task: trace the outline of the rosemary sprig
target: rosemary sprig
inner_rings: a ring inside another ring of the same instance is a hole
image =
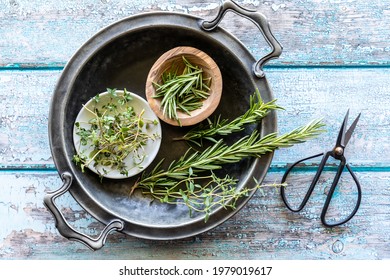
[[[242,115],[229,122],[229,120],[225,119],[221,119],[220,115],[213,121],[207,119],[208,123],[206,124],[202,123],[192,129],[181,138],[176,138],[173,140],[183,140],[190,141],[201,147],[201,143],[198,141],[194,141],[197,139],[206,139],[214,142],[218,142],[214,137],[218,135],[223,136],[237,132],[242,131],[245,127],[245,125],[256,123],[268,115],[271,110],[284,109],[276,104],[276,99],[266,103],[264,103],[261,97],[260,93],[258,89],[256,89],[255,93],[250,96],[249,109]]]
[[[221,169],[223,164],[236,163],[245,158],[252,157],[260,157],[279,148],[289,147],[295,144],[303,142],[320,134],[324,125],[320,120],[316,120],[309,123],[305,126],[295,129],[288,133],[279,136],[275,133],[273,133],[261,138],[259,132],[255,130],[251,134],[240,139],[240,140],[229,146],[220,140],[213,145],[207,148],[202,152],[195,151],[191,148],[178,160],[172,162],[166,170],[162,168],[162,161],[149,173],[144,173],[131,190],[131,194],[135,189],[141,189],[143,193],[148,194],[162,202],[167,202],[172,203],[180,197],[185,205],[190,209],[205,212],[207,220],[210,209],[216,205],[222,205],[225,207],[234,207],[234,203],[230,204],[227,202],[232,202],[232,194],[235,190],[235,180],[229,177],[221,178],[216,177],[212,170]],[[202,186],[197,182],[208,178],[209,182]],[[200,197],[203,201],[201,206],[199,203]]]
[[[162,74],[162,84],[154,83],[153,84],[156,90],[155,98],[161,98],[161,105],[164,115],[171,119],[178,120],[178,116],[177,112],[178,110],[190,115],[192,111],[202,107],[202,101],[209,96],[210,84],[211,80],[204,78],[202,68],[192,65],[183,55],[182,59],[185,66],[181,74],[178,74],[178,69],[174,66]]]
[[[305,126],[296,129],[288,133],[278,136],[276,132],[261,138],[259,133],[256,129],[249,135],[242,138],[238,141],[229,146],[224,143],[223,140],[219,140],[213,145],[207,148],[202,152],[195,151],[191,155],[192,148],[189,148],[185,154],[178,160],[171,163],[167,170],[161,169],[161,162],[148,174],[143,174],[141,180],[134,186],[137,188],[143,188],[152,189],[157,186],[175,186],[179,180],[185,179],[195,173],[199,171],[220,169],[222,164],[232,163],[236,163],[245,158],[250,157],[260,157],[266,153],[271,152],[281,147],[285,148],[305,141],[316,136],[324,130],[320,129],[325,125],[319,120],[311,122]]]

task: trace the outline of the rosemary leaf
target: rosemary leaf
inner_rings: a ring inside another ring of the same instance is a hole
[[[215,142],[216,141],[215,136],[224,136],[233,133],[241,131],[245,128],[245,125],[252,124],[258,122],[266,116],[273,110],[280,109],[284,109],[276,104],[276,100],[264,103],[261,97],[260,93],[257,88],[254,94],[250,96],[250,106],[248,110],[242,115],[229,122],[227,119],[221,120],[221,116],[218,116],[214,121],[208,120],[208,124],[201,124],[191,130],[181,138],[175,138],[175,140],[190,140],[200,146],[202,145],[198,142],[194,140],[198,139],[208,139]]]
[[[234,209],[236,201],[242,196],[247,194],[250,190],[244,188],[243,190],[237,191],[235,187],[237,180],[228,176],[220,178],[214,174],[213,170],[222,168],[222,165],[228,163],[236,163],[245,158],[252,157],[260,157],[279,148],[285,148],[303,142],[320,134],[324,125],[320,120],[315,120],[302,127],[295,129],[288,133],[278,136],[275,132],[260,138],[260,133],[256,130],[228,147],[221,139],[213,145],[207,148],[202,152],[195,151],[191,148],[178,160],[172,162],[165,171],[162,167],[161,162],[149,173],[143,173],[137,182],[132,188],[131,193],[137,189],[141,189],[142,193],[160,201],[175,204],[185,204],[189,209],[191,214],[193,211],[205,213],[205,220],[207,220],[212,208],[218,205]],[[202,184],[198,184],[199,180],[202,180]],[[192,186],[186,187],[183,191],[183,186]],[[185,200],[181,199],[185,194]],[[205,179],[208,183],[203,183]]]
[[[203,71],[200,67],[193,65],[184,57],[182,58],[185,67],[181,74],[178,74],[178,68],[174,65],[167,71],[163,73],[161,79],[163,84],[153,83],[156,91],[155,95],[152,97],[161,99],[161,107],[164,115],[171,119],[178,120],[178,116],[177,111],[182,111],[189,115],[195,110],[201,107],[204,99],[208,98],[209,92],[210,79],[203,76]]]

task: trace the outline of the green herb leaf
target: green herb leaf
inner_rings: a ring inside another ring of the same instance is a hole
[[[204,99],[208,98],[210,89],[209,85],[212,79],[203,77],[203,71],[200,67],[192,65],[184,56],[183,61],[185,65],[184,69],[180,75],[177,74],[178,70],[177,66],[174,65],[168,70],[162,74],[162,84],[153,83],[156,91],[154,98],[161,98],[161,107],[164,115],[171,119],[178,120],[178,116],[177,112],[181,111],[191,116],[191,112],[201,107]]]
[[[207,124],[202,123],[191,130],[181,138],[177,138],[174,140],[191,140],[201,147],[201,142],[194,140],[202,139],[206,139],[213,142],[217,141],[215,137],[218,136],[224,136],[244,130],[246,125],[257,123],[266,116],[273,110],[284,109],[277,105],[275,100],[269,101],[271,102],[264,103],[258,90],[256,90],[254,94],[250,98],[250,107],[244,114],[239,116],[230,122],[226,119],[221,119],[221,116],[216,117],[213,122],[209,119],[207,120]]]
[[[289,147],[295,144],[301,143],[322,133],[324,124],[319,120],[315,120],[304,126],[300,127],[280,136],[274,133],[261,137],[259,132],[255,130],[250,134],[229,146],[220,140],[202,152],[195,151],[191,148],[178,160],[172,162],[165,171],[160,163],[149,173],[143,173],[137,184],[133,186],[132,190],[139,189],[145,194],[160,200],[168,195],[171,199],[168,203],[175,204],[185,204],[189,209],[190,213],[197,212],[203,212],[205,221],[207,221],[213,208],[219,205],[225,208],[234,209],[237,201],[240,197],[245,196],[251,191],[261,187],[257,181],[253,189],[244,188],[240,190],[236,189],[237,180],[227,175],[221,178],[216,175],[213,170],[222,168],[222,165],[228,163],[236,163],[245,158],[254,157],[259,157],[276,149]]]
[[[149,140],[153,140],[161,136],[155,135],[150,135],[142,128],[146,125],[154,125],[158,124],[157,120],[148,120],[143,118],[143,111],[137,115],[132,107],[129,103],[132,99],[131,93],[124,89],[123,94],[118,94],[116,89],[106,89],[111,97],[110,102],[102,106],[100,110],[98,108],[101,100],[99,94],[92,98],[95,102],[94,109],[87,109],[95,116],[87,122],[89,127],[81,127],[80,123],[75,123],[76,134],[80,136],[80,144],[83,146],[89,146],[93,147],[93,151],[86,155],[81,151],[79,155],[75,155],[73,159],[75,163],[83,169],[85,165],[86,167],[93,163],[95,167],[100,166],[104,166],[119,170],[120,174],[128,175],[128,168],[124,161],[131,152],[134,157],[134,164],[140,168],[145,155],[143,155],[143,148]],[[102,176],[109,172],[105,169],[103,169]]]

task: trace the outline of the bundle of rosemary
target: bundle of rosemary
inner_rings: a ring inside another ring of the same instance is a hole
[[[234,209],[237,201],[241,197],[246,195],[253,190],[246,188],[236,190],[237,180],[227,175],[221,178],[216,175],[214,170],[222,169],[224,164],[236,163],[246,158],[255,157],[260,157],[279,148],[289,147],[295,144],[303,142],[320,134],[324,125],[320,120],[313,121],[288,133],[278,136],[275,132],[260,138],[260,133],[256,130],[229,146],[222,140],[214,139],[218,135],[227,135],[242,130],[244,125],[257,122],[268,114],[270,110],[281,109],[272,101],[264,104],[258,91],[251,98],[250,107],[244,115],[229,122],[225,120],[221,122],[219,117],[216,122],[209,122],[208,126],[201,126],[188,133],[181,139],[188,140],[207,137],[215,143],[201,152],[190,149],[179,159],[171,163],[167,169],[162,168],[162,160],[151,172],[143,174],[132,188],[131,193],[138,188],[146,195],[163,203],[178,204],[183,204],[188,207],[191,215],[193,211],[204,212],[206,222],[215,206]],[[261,187],[260,184],[256,184],[256,189]]]
[[[184,68],[182,72],[178,74],[178,67],[174,65],[168,70],[162,74],[161,80],[161,84],[153,83],[156,90],[155,98],[161,98],[161,105],[164,115],[171,119],[178,120],[178,116],[177,111],[181,111],[191,116],[191,112],[202,107],[202,101],[208,97],[210,88],[209,87],[212,79],[204,77],[202,68],[191,64],[183,55],[182,59],[184,64]]]

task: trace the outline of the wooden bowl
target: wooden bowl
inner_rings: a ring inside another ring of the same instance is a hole
[[[150,106],[155,113],[162,121],[175,126],[188,126],[196,124],[202,121],[211,115],[215,110],[220,102],[222,91],[222,76],[219,68],[212,58],[202,51],[192,47],[182,46],[170,50],[163,54],[154,64],[149,72],[146,83],[146,97]],[[177,111],[179,121],[165,116],[161,108],[161,100],[158,98],[154,98],[156,91],[154,83],[161,84],[161,77],[163,73],[170,70],[173,65],[179,69],[184,67],[183,56],[193,65],[203,69],[203,77],[206,79],[211,77],[211,83],[208,98],[204,100],[201,108],[191,111],[189,115],[181,111]]]

